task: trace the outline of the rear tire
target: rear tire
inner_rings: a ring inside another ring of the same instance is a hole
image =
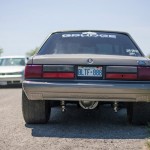
[[[27,124],[46,123],[48,122],[50,115],[51,108],[50,105],[49,101],[41,100],[33,100],[33,101],[28,99],[23,90],[22,92],[22,110],[24,119]]]
[[[127,115],[129,123],[140,125],[144,125],[147,124],[150,120],[150,103],[144,102],[137,102],[135,103],[128,103],[127,106]]]

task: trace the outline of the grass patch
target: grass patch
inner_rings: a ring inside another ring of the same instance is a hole
[[[150,150],[150,141],[149,142],[148,140],[147,145]]]

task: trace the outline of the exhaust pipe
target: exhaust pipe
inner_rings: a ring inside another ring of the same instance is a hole
[[[96,101],[79,101],[79,105],[84,109],[94,109],[98,106],[98,102]]]

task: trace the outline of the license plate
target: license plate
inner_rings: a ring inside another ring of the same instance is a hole
[[[5,81],[0,81],[0,85],[7,85],[7,82]]]
[[[102,67],[90,67],[78,66],[78,76],[81,77],[102,77]]]

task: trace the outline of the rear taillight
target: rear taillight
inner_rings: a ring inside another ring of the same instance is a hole
[[[118,73],[107,73],[106,75],[106,79],[110,79],[121,80],[136,80],[137,78],[137,74],[132,74]]]
[[[25,70],[25,77],[26,79],[33,78],[41,78],[42,76],[42,65],[26,65]]]
[[[69,79],[74,78],[74,73],[70,73],[58,72],[53,73],[55,72],[51,73],[43,73],[43,78],[56,78],[54,79],[58,78],[62,78],[65,79],[63,78]]]
[[[150,80],[150,67],[138,67],[138,80]]]
[[[106,69],[106,79],[115,80],[137,80],[137,67],[135,66],[107,66]]]
[[[150,67],[145,67],[139,66],[139,68],[138,66],[136,70],[136,67],[132,67],[132,70],[130,66],[130,70],[129,69],[129,67],[125,68],[121,67],[118,69],[118,67],[108,67],[107,70],[108,72],[106,74],[106,79],[115,80],[140,80],[138,81],[142,80],[145,81],[143,80],[147,81],[150,80]],[[130,72],[128,72],[129,70]],[[127,70],[128,68],[128,71]],[[109,72],[110,71],[112,72]]]
[[[73,79],[75,75],[74,72],[74,66],[70,65],[44,65],[43,68],[43,78],[58,79]]]
[[[74,66],[70,65],[44,65],[43,67],[43,71],[46,72],[74,72]]]
[[[75,76],[74,71],[74,67],[69,65],[27,65],[25,69],[25,78],[28,79],[40,78],[53,79],[73,79]]]

